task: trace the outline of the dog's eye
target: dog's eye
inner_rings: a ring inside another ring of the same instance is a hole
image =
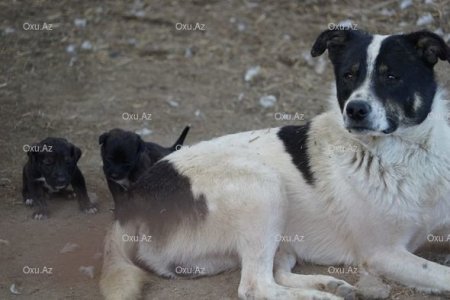
[[[344,74],[344,78],[347,80],[353,80],[354,76],[354,74],[350,72],[348,72]]]
[[[387,81],[392,82],[394,82],[399,80],[399,77],[396,76],[392,74],[387,74],[386,77]]]
[[[50,159],[44,159],[43,162],[43,164],[48,165],[52,165],[54,162],[54,160]]]

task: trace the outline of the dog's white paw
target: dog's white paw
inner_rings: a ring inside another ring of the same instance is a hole
[[[89,207],[85,209],[84,208],[84,212],[87,214],[96,214],[98,212],[98,208],[94,206],[90,207]]]
[[[329,281],[326,286],[325,291],[332,293],[340,297],[342,297],[346,300],[351,300],[356,299],[356,290],[353,286],[342,280],[335,279],[330,281]]]
[[[26,199],[24,203],[25,203],[26,206],[32,206],[34,202],[33,199],[29,198],[27,199]]]
[[[48,218],[48,215],[45,213],[39,212],[37,212],[33,214],[33,219],[38,220],[43,220]]]

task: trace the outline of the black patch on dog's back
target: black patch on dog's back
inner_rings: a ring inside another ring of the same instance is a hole
[[[311,169],[308,151],[308,136],[310,125],[308,122],[307,124],[300,126],[286,126],[281,128],[277,135],[284,144],[286,150],[291,156],[293,162],[304,178],[308,184],[313,185],[315,180]]]
[[[193,195],[189,178],[179,173],[169,161],[165,160],[159,162],[144,173],[132,187],[130,191],[130,197],[128,201],[122,202],[116,206],[115,212],[115,216],[121,224],[136,221],[147,225],[150,234],[156,243],[164,242],[169,235],[180,226],[194,226],[206,218],[208,210],[204,195],[201,195],[197,198]]]

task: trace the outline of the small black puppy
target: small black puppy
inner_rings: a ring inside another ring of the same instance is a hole
[[[126,192],[132,183],[136,181],[140,176],[144,172],[162,158],[167,155],[173,152],[183,145],[185,139],[190,127],[186,126],[182,133],[173,146],[167,148],[151,142],[144,142],[138,134],[120,129],[113,129],[100,135],[99,140],[101,147],[101,154],[103,162],[103,170],[111,193],[116,204],[127,197]]]
[[[97,212],[97,208],[95,204],[91,202],[87,194],[85,182],[84,178],[80,170],[77,166],[78,161],[81,156],[81,150],[63,138],[57,138],[49,137],[27,148],[28,160],[23,169],[23,187],[22,194],[25,205],[30,206],[36,206],[36,210],[33,214],[33,219],[43,219],[48,217],[48,211],[46,199],[50,194],[64,192],[69,185],[72,185],[73,191],[79,203],[80,209],[85,212],[92,214]]]

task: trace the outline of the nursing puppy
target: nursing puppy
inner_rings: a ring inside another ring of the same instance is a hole
[[[289,126],[224,136],[172,153],[146,172],[131,191],[130,201],[116,208],[115,221],[106,238],[104,263],[100,287],[106,299],[134,299],[139,295],[147,270],[169,277],[198,276],[215,274],[238,266],[242,268],[238,294],[243,299],[334,299],[340,297],[353,298],[354,290],[348,284],[329,276],[295,274],[290,271],[299,260],[323,265],[354,264],[361,272],[383,277],[426,292],[450,293],[450,268],[411,254],[427,240],[427,235],[434,230],[450,224],[450,133],[443,93],[436,83],[433,67],[439,60],[450,61],[450,49],[439,36],[428,32],[383,36],[350,30],[327,30],[318,37],[312,49],[312,56],[318,56],[327,51],[335,71],[336,89],[329,110],[302,126]]]
[[[144,172],[162,158],[178,149],[182,146],[190,128],[187,125],[173,146],[167,148],[151,142],[144,142],[138,134],[129,131],[125,131],[121,129],[114,129],[108,132],[103,133],[99,138],[99,143],[101,146],[101,153],[103,164],[103,170],[108,183],[109,188],[115,203],[122,200],[127,197],[127,191],[131,183],[135,182]]]
[[[76,164],[81,156],[81,150],[63,138],[55,138],[49,137],[36,144],[32,145],[27,153],[28,160],[23,169],[23,185],[22,194],[25,205],[30,206],[35,206],[36,210],[33,214],[33,219],[43,219],[48,217],[48,209],[46,199],[51,194],[67,192],[67,187],[71,185],[76,198],[82,211],[92,214],[97,212],[97,208],[95,204],[90,201],[87,192],[84,178],[80,170]]]

